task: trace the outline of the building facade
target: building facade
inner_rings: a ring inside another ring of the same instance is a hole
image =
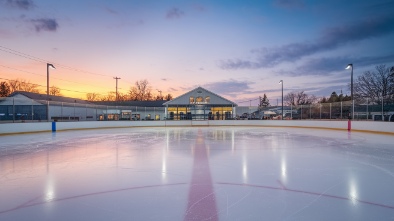
[[[201,87],[198,87],[193,90],[186,93],[170,101],[165,102],[163,105],[165,105],[165,115],[167,120],[221,120],[234,119],[235,115],[235,108],[237,104],[210,91]]]

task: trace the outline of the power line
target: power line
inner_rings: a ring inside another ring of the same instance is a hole
[[[98,76],[111,77],[113,76],[111,76],[103,74],[100,74],[92,72],[86,71],[68,66],[54,62],[43,59],[17,51],[0,45],[0,51],[1,51],[12,54],[18,56],[26,58],[32,60],[43,63],[48,63],[55,64],[56,66],[64,68],[70,70],[85,73]]]
[[[72,90],[61,88],[59,88],[60,90],[72,92],[80,93],[84,93],[86,94],[91,92],[78,91]],[[27,82],[23,82],[26,84],[33,85],[46,88],[46,86],[38,84]],[[13,81],[13,80],[6,78],[2,78],[0,77],[1,80],[4,80]],[[98,95],[102,95],[104,94],[100,94]]]
[[[21,70],[19,69],[6,66],[0,64],[1,67],[2,65],[2,67],[18,71],[26,73],[35,75],[39,76],[46,77],[45,75],[35,73],[27,71]],[[93,85],[82,83],[77,82],[63,79],[55,77],[51,77],[51,78],[67,82],[79,84],[84,85],[96,87],[98,86],[94,85]],[[105,87],[101,87],[99,88],[103,88]],[[109,88],[104,88],[107,89]]]

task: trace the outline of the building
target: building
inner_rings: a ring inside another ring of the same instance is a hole
[[[165,102],[163,105],[165,105],[165,114],[167,120],[219,120],[234,119],[235,115],[235,108],[237,104],[210,91],[201,87],[198,87],[193,90],[182,95],[170,101]]]
[[[58,120],[62,119],[66,120],[95,120],[94,113],[86,108],[90,103],[87,101],[79,99],[66,97],[49,95],[22,91],[15,91],[8,97],[0,100],[0,120],[17,121],[31,120],[34,121],[47,120],[48,114],[47,116],[48,111],[50,120]]]
[[[164,110],[163,103],[166,101],[133,101],[117,102],[111,101],[95,102],[91,102],[81,99],[49,95],[48,100],[46,94],[33,93],[22,91],[16,91],[8,97],[0,99],[0,121],[46,121],[48,117],[47,113],[49,112],[49,121],[73,121],[106,120],[160,120],[164,119]]]
[[[201,87],[197,88],[178,97],[170,101],[110,101],[90,102],[85,100],[60,96],[56,96],[43,94],[20,91],[13,92],[9,97],[0,99],[0,121],[47,121],[49,117],[49,121],[84,121],[107,120],[221,120],[234,119],[236,115],[236,110],[237,104]]]
[[[105,118],[113,120],[125,120],[129,119],[134,120],[163,120],[165,117],[165,112],[163,104],[167,101],[163,100],[159,100],[155,101],[100,101],[92,102],[98,105],[104,106],[108,106],[110,108],[104,112],[108,115]]]

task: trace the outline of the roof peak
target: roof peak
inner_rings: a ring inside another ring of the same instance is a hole
[[[186,103],[186,99],[188,102],[187,102],[189,105],[189,98],[183,98],[189,94],[193,94],[193,92],[200,90],[206,91],[206,92],[215,96],[220,99],[224,100],[225,102],[234,106],[237,106],[237,104],[215,93],[201,86],[198,86],[190,91],[183,94],[177,97],[170,101],[165,102],[163,105],[167,105],[173,103],[179,102],[180,100],[184,101],[181,103]],[[210,99],[213,101],[215,100]],[[223,103],[223,102],[224,101],[220,102]]]

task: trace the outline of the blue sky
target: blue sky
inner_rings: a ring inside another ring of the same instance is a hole
[[[314,1],[300,0],[244,1],[154,1],[86,0],[82,1],[0,0],[0,78],[7,79],[23,78],[40,85],[46,85],[46,68],[44,61],[55,63],[57,67],[51,74],[51,84],[63,89],[64,95],[85,98],[85,92],[97,92],[103,94],[115,90],[115,76],[120,77],[119,86],[121,92],[126,93],[136,80],[146,79],[151,83],[153,91],[180,95],[198,86],[202,86],[242,105],[249,105],[240,101],[255,99],[265,93],[274,105],[281,96],[280,80],[284,80],[284,93],[303,90],[318,97],[330,95],[332,91],[349,93],[350,71],[344,69],[348,63],[354,63],[354,77],[381,64],[394,66],[394,1],[383,0],[371,1]],[[36,57],[28,59],[17,52]]]

